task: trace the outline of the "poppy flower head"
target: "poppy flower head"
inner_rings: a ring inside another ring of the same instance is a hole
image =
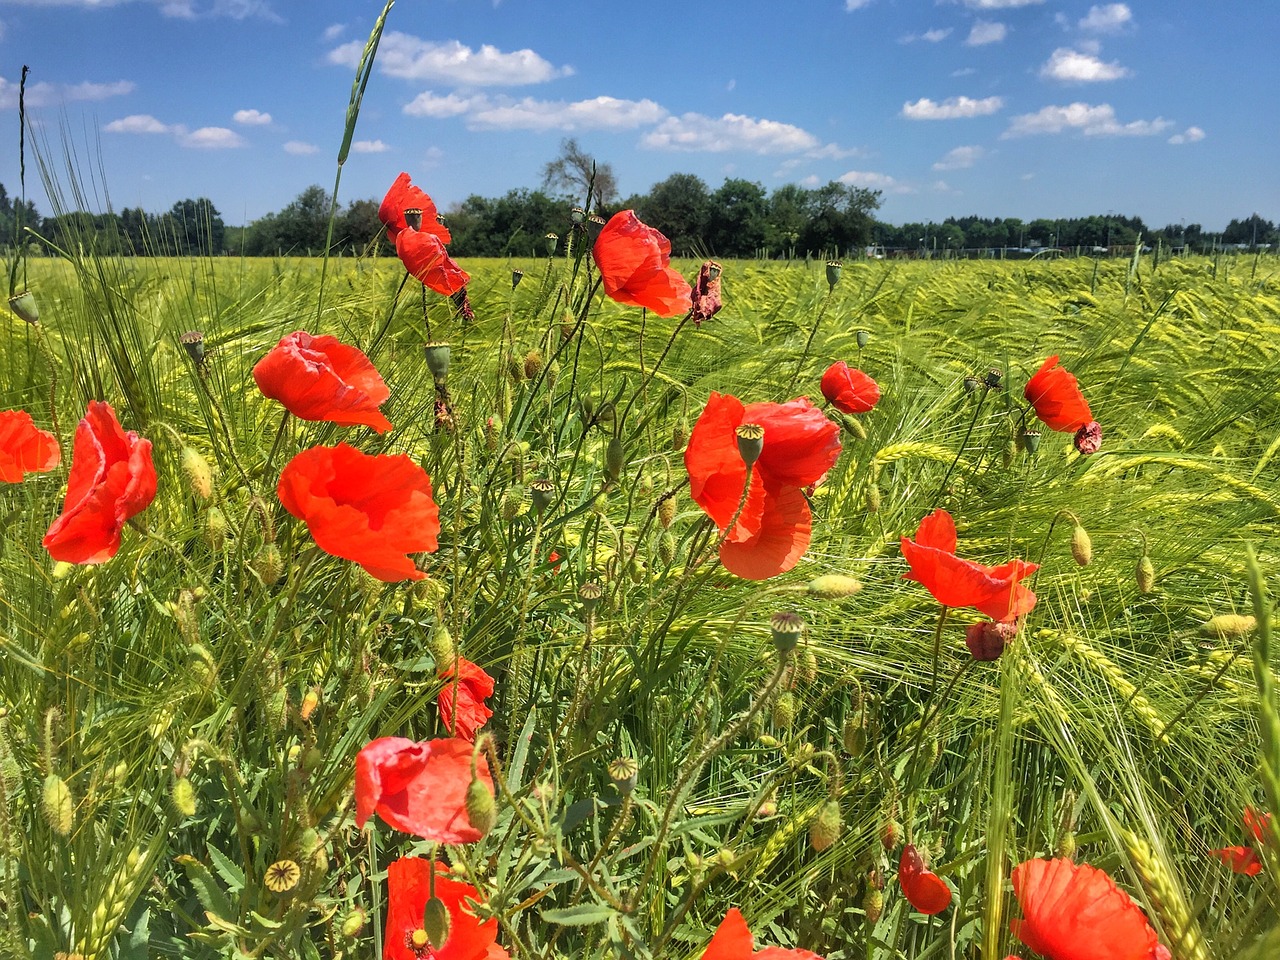
[[[746,579],[763,580],[793,568],[807,549],[811,535],[811,513],[802,489],[821,480],[834,464],[840,452],[839,428],[805,398],[782,403],[743,404],[737,397],[712,393],[691,433],[685,449],[685,463],[690,479],[690,495],[723,532],[737,515],[736,525],[724,535],[719,558],[729,572]],[[739,449],[737,431],[743,424],[757,424],[764,432],[761,450],[749,476]]]
[[[625,210],[614,215],[603,227],[593,246],[593,257],[601,273],[606,294],[618,303],[646,308],[663,317],[687,313],[692,309],[692,291],[687,281],[669,265],[671,244],[661,232],[643,223],[632,210]]]
[[[465,291],[471,277],[457,263],[450,258],[440,238],[432,233],[415,231],[405,229],[395,237],[396,252],[408,272],[430,289],[444,296],[453,296]],[[463,302],[470,311],[469,301],[464,297]]]
[[[701,266],[698,277],[691,290],[692,315],[695,325],[700,327],[701,323],[710,319],[722,308],[721,277],[722,269],[720,264],[713,261],[706,261]]]
[[[823,960],[820,956],[804,949],[768,947],[754,953],[754,938],[744,918],[738,908],[732,906],[717,929],[702,956],[702,960],[781,960],[788,958],[795,960]]]
[[[36,427],[30,414],[23,410],[0,411],[0,482],[13,483],[21,482],[25,474],[51,471],[60,464],[61,454],[57,439],[50,433]]]
[[[276,491],[282,504],[289,513],[305,522],[318,547],[328,553],[357,563],[372,576],[387,582],[424,579],[425,574],[418,570],[408,554],[436,551],[440,523],[428,475],[406,455],[367,455],[344,443],[333,447],[313,447],[298,453],[282,470]]]
[[[1250,834],[1257,843],[1269,843],[1272,836],[1272,814],[1268,812],[1261,813],[1252,806],[1246,806],[1243,813],[1243,820],[1246,831]]]
[[[1053,431],[1074,433],[1089,424],[1093,419],[1089,406],[1079,388],[1076,377],[1058,365],[1059,357],[1055,355],[1048,357],[1039,370],[1028,381],[1024,389],[1024,397],[1032,406],[1037,417]],[[1100,427],[1097,435],[1100,441]]]
[[[902,552],[910,568],[903,578],[923,584],[940,604],[950,607],[973,607],[995,621],[1010,622],[1030,612],[1036,603],[1036,594],[1019,582],[1038,570],[1038,565],[1018,559],[993,567],[955,556],[957,542],[954,521],[947,511],[939,509],[924,518],[919,525],[915,539],[900,538]]]
[[[509,956],[506,950],[497,944],[498,921],[495,916],[481,923],[469,901],[482,902],[483,898],[476,887],[452,878],[444,864],[422,857],[403,857],[388,864],[387,885],[387,916],[384,943],[384,960],[498,960]],[[448,914],[448,934],[443,944],[432,946],[423,927],[427,902],[431,897],[433,872],[435,897],[442,902]]]
[[[881,395],[879,386],[873,378],[858,369],[849,367],[845,361],[839,361],[828,367],[821,380],[821,390],[826,400],[838,409],[847,414],[858,414],[868,412],[874,408]]]
[[[378,213],[380,221],[387,227],[387,239],[394,243],[400,232],[410,228],[405,217],[405,211],[410,209],[420,211],[420,225],[415,229],[434,235],[443,243],[450,243],[451,235],[447,228],[438,221],[438,209],[428,194],[412,184],[408,173],[402,172],[393,183],[380,205]]]
[[[484,701],[494,693],[495,681],[483,668],[460,656],[457,661],[458,679],[445,685],[438,697],[438,709],[443,725],[454,736],[474,742],[477,732],[494,713]],[[438,670],[438,676],[446,680],[454,676],[454,664],[448,663]]]
[[[157,475],[153,464],[151,442],[132,431],[124,432],[110,404],[100,401],[91,401],[75,432],[71,465],[63,511],[50,526],[41,542],[55,560],[73,563],[95,564],[110,559],[119,551],[123,524],[146,508],[153,500],[157,489]]]
[[[1078,429],[1074,438],[1074,446],[1082,456],[1089,456],[1099,451],[1102,443],[1102,432],[1100,424],[1096,421],[1091,421]]]
[[[400,737],[385,737],[371,741],[357,754],[355,784],[357,827],[362,828],[374,812],[391,827],[424,839],[442,843],[471,843],[484,835],[472,826],[466,813],[466,795],[471,782],[472,742],[458,738],[437,739],[420,743]],[[477,776],[492,794],[493,784],[486,759],[482,754],[477,760]]]
[[[263,395],[279,402],[293,415],[308,421],[327,421],[342,425],[366,425],[381,433],[392,429],[392,424],[377,408],[391,396],[389,389],[367,356],[357,348],[343,343],[331,335],[313,336],[305,331],[296,331],[287,335],[253,367],[253,377]]]
[[[927,868],[916,847],[912,844],[905,844],[901,855],[899,867],[899,882],[906,898],[913,908],[922,913],[932,915],[942,912],[951,903],[952,891],[945,881]]]
[[[971,624],[966,628],[966,643],[975,661],[993,661],[999,658],[1008,644],[1012,641],[1017,631],[1017,623],[1011,622],[984,621],[979,623]]]
[[[1011,922],[1013,933],[1027,946],[1049,960],[1157,960],[1168,955],[1159,944],[1155,931],[1140,908],[1129,895],[1120,889],[1106,872],[1086,864],[1077,864],[1067,858],[1037,859],[1024,862],[1012,870],[1012,884],[1023,913],[1023,919]]]
[[[1235,873],[1247,876],[1256,876],[1262,871],[1262,864],[1257,852],[1254,848],[1245,846],[1234,846],[1210,850],[1210,854],[1218,859]]]

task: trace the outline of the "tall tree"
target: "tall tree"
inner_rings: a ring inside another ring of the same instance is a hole
[[[596,161],[594,157],[581,148],[575,138],[566,138],[561,142],[559,155],[543,167],[543,189],[555,191],[575,203],[582,203],[587,196],[589,186],[591,191],[591,206],[597,210],[603,210],[618,198],[617,181],[610,164]]]
[[[642,207],[637,208],[637,215],[645,222],[663,232],[671,242],[674,256],[699,257],[706,253],[706,234],[711,215],[711,197],[704,181],[692,174],[675,173],[652,187]]]
[[[711,209],[706,239],[713,254],[719,257],[750,257],[765,244],[768,225],[768,202],[765,190],[761,184],[743,179],[727,178],[711,197]]]

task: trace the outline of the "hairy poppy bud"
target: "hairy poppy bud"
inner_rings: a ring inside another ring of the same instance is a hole
[[[606,447],[605,464],[605,471],[610,480],[614,481],[618,480],[625,466],[625,450],[620,436],[613,436],[609,441]]]
[[[506,359],[506,371],[509,378],[513,383],[520,383],[524,378],[524,365],[522,360],[513,354],[509,354]]]
[[[743,423],[735,429],[739,454],[747,467],[751,467],[762,453],[765,433],[763,425],[751,423]]]
[[[501,505],[501,512],[504,519],[510,522],[518,515],[523,505],[525,492],[523,487],[514,485],[505,491]]]
[[[668,530],[671,526],[674,520],[676,513],[676,498],[673,494],[672,496],[665,497],[659,502],[657,513],[659,521],[664,530]]]
[[[873,886],[869,886],[864,896],[863,907],[867,922],[873,926],[877,923],[883,913],[883,893]]]
[[[838,801],[832,799],[825,802],[810,824],[808,833],[810,845],[814,851],[821,853],[831,847],[839,837],[842,831],[843,823],[840,807]]]
[[[222,510],[217,507],[211,507],[208,511],[206,517],[206,535],[211,549],[216,553],[221,552],[225,544],[228,527],[227,519]]]
[[[817,577],[809,582],[806,589],[809,595],[816,598],[830,600],[839,599],[851,596],[859,592],[862,587],[861,583],[855,578],[839,574],[828,574]]]
[[[188,481],[189,487],[194,496],[202,500],[208,500],[213,494],[213,475],[211,466],[208,462],[198,451],[191,447],[183,446],[181,453],[181,467]]]
[[[531,380],[537,378],[544,368],[545,364],[541,350],[537,348],[533,348],[528,351],[523,360],[523,374],[526,379]]]
[[[1147,594],[1154,592],[1156,575],[1153,563],[1145,552],[1140,559],[1136,569],[1136,581],[1140,593]]]
[[[497,451],[502,428],[502,422],[500,418],[495,415],[487,417],[484,423],[483,430],[484,445],[486,450],[491,453]]]
[[[269,587],[277,583],[283,574],[283,560],[278,547],[273,542],[263,545],[251,563],[251,567],[264,586]]]
[[[668,531],[664,531],[659,538],[658,545],[658,550],[659,556],[664,564],[669,565],[673,563],[676,555],[676,541],[674,536]]]
[[[861,711],[858,711],[847,718],[842,728],[841,735],[842,746],[845,752],[852,756],[860,756],[866,747],[866,732]]]
[[[468,787],[464,804],[468,820],[472,827],[483,835],[487,835],[496,822],[497,816],[496,804],[493,796],[480,778],[473,778]]]
[[[444,946],[448,939],[451,923],[448,908],[438,896],[432,896],[427,901],[424,908],[423,929],[432,947],[438,950]]]
[[[819,669],[818,658],[812,647],[806,645],[799,658],[798,674],[800,678],[807,683],[813,683],[817,680]]]
[[[683,451],[688,441],[690,429],[687,420],[681,419],[672,427],[672,448],[674,452],[679,452]]]
[[[187,777],[183,776],[175,780],[171,789],[171,799],[175,810],[184,817],[192,817],[196,812],[196,800],[193,786]]]
[[[65,781],[56,773],[50,773],[43,783],[41,803],[45,819],[51,829],[60,836],[70,835],[74,825],[75,805],[69,788]]]
[[[1070,859],[1074,859],[1077,848],[1077,842],[1075,832],[1069,829],[1062,832],[1058,839],[1056,847],[1057,856],[1061,858]]]
[[[882,493],[878,481],[873,481],[867,485],[865,506],[867,514],[875,514],[880,511],[882,503]]]
[[[880,831],[880,840],[885,850],[891,852],[901,844],[903,832],[901,824],[895,819],[889,818],[882,825]]]
[[[1077,522],[1073,530],[1071,544],[1071,552],[1076,563],[1082,567],[1088,566],[1092,559],[1092,544],[1090,536],[1083,526]]]
[[[771,713],[771,722],[776,729],[787,730],[793,726],[796,715],[796,707],[794,695],[789,691],[784,691],[777,696],[773,703]]]
[[[341,920],[340,929],[342,936],[348,939],[353,939],[359,936],[363,929],[367,919],[366,911],[356,906]]]
[[[1210,639],[1218,640],[1235,638],[1245,635],[1254,629],[1256,625],[1255,616],[1234,614],[1222,614],[1212,618],[1201,626],[1201,634]]]

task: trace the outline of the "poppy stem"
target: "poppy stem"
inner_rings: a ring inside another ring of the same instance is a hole
[[[378,861],[376,843],[376,831],[370,827],[366,832],[368,852],[369,871],[373,917],[374,955],[378,957],[383,956],[383,927],[381,893],[381,882],[373,879],[377,874],[377,867]]]
[[[949,607],[942,606],[934,634],[933,644],[931,677],[929,695],[929,703],[933,705],[937,683],[940,658],[941,636],[943,627],[949,612]]]
[[[658,357],[653,366],[645,375],[639,387],[629,400],[627,405],[619,419],[619,422],[625,422],[626,417],[638,397],[643,394],[655,376],[674,344],[680,332],[691,318],[693,314],[692,310],[683,317],[674,329],[662,352]],[[643,360],[641,355],[641,367],[643,372]]]
[[[974,429],[987,394],[983,392],[980,396],[967,430],[954,458],[947,471],[933,499],[933,503],[930,510],[936,510],[947,488],[947,484],[955,468],[960,461]]]
[[[264,470],[264,475],[270,477],[272,470],[272,465],[281,443],[291,416],[291,414],[286,410],[283,416],[275,436]]]
[[[810,350],[818,328],[832,299],[833,287],[829,287],[828,292],[825,296],[808,336],[805,347],[793,373],[791,380],[784,395],[790,396],[795,387],[802,369],[809,356]]]

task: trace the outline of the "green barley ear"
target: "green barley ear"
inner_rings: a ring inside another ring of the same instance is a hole
[[[1168,870],[1159,854],[1145,840],[1126,830],[1121,830],[1120,834],[1152,907],[1159,918],[1167,938],[1172,960],[1213,960],[1199,926],[1191,914],[1187,903],[1177,882]]]
[[[1270,669],[1271,613],[1264,577],[1254,549],[1249,545],[1247,552],[1247,568],[1256,624],[1256,641],[1253,646],[1254,673],[1259,695],[1261,750],[1260,764],[1261,774],[1270,812],[1275,816],[1280,809],[1280,710],[1277,706],[1274,677]]]

